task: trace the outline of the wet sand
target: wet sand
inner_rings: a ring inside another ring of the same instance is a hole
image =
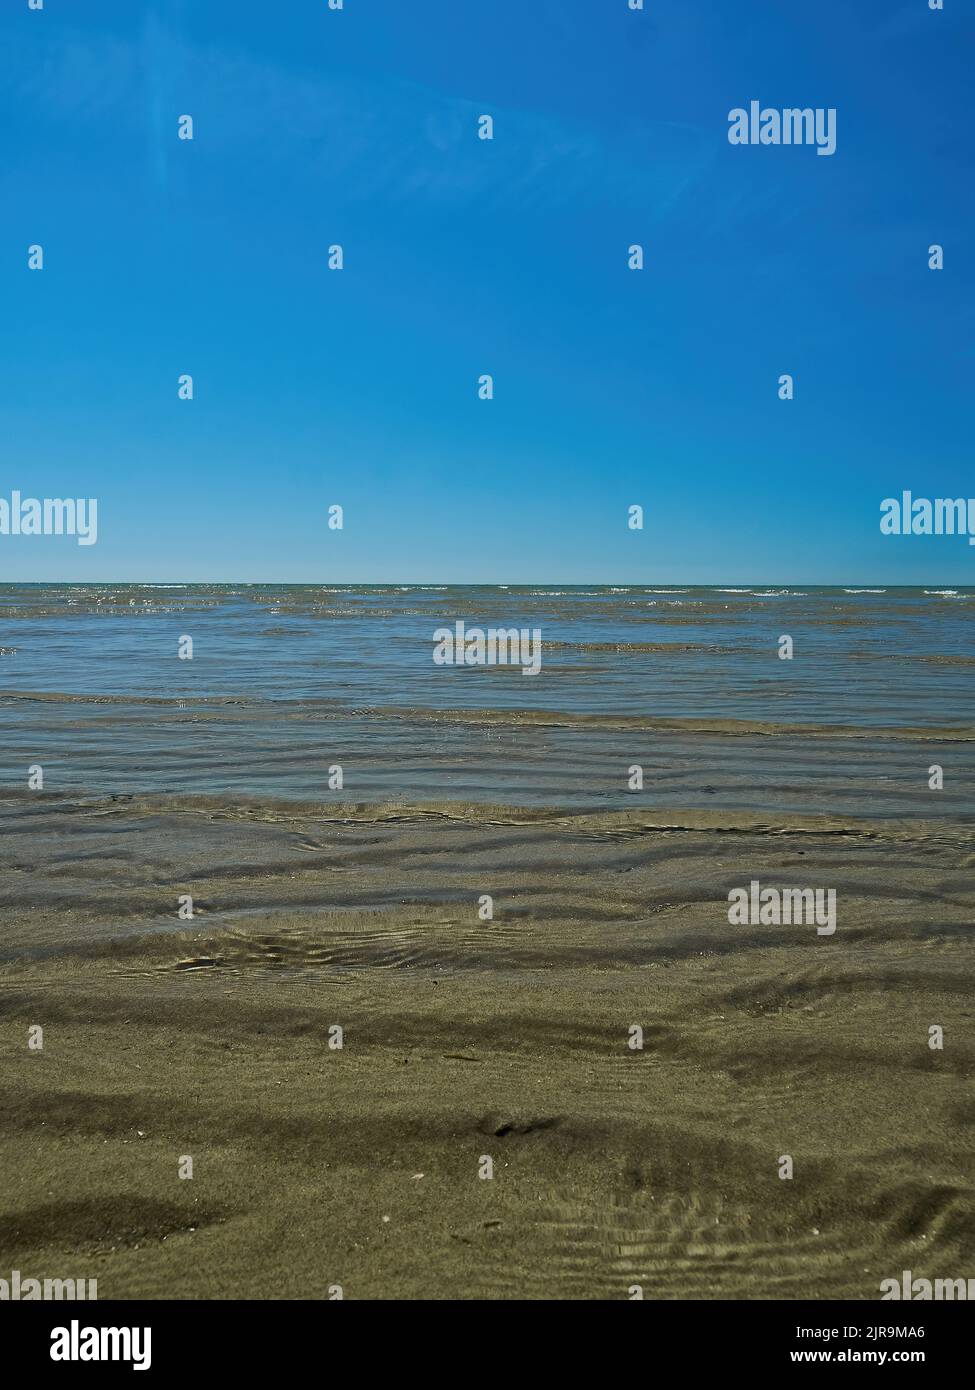
[[[0,798],[0,1053],[0,1275],[97,1278],[100,1298],[325,1297],[339,1284],[346,1298],[621,1298],[639,1284],[647,1298],[877,1298],[883,1277],[968,1277],[975,1240],[975,1090],[972,1086],[972,830],[943,822],[635,811],[574,814],[457,805],[331,809],[209,800],[79,798],[21,794]],[[727,892],[750,881],[837,889],[839,928],[729,926]],[[177,919],[178,896],[193,895],[194,921]],[[478,920],[480,895],[493,895],[494,921]],[[28,1050],[30,1025],[43,1026],[43,1051]],[[643,1051],[627,1046],[631,1024],[644,1028]],[[944,1050],[927,1046],[932,1024],[944,1027]],[[794,1178],[779,1178],[780,1156],[792,1155]],[[493,1179],[478,1178],[483,1155],[493,1158]],[[185,1155],[193,1158],[192,1180],[177,1176]]]

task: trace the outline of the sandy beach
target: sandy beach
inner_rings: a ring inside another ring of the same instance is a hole
[[[326,807],[211,798],[83,797],[10,793],[0,799],[3,875],[0,1047],[2,1051],[0,1249],[6,1267],[28,1275],[97,1278],[99,1298],[368,1298],[539,1298],[658,1299],[878,1298],[880,1281],[907,1268],[928,1277],[965,1273],[975,1231],[971,885],[975,846],[970,828],[935,821],[636,810],[586,813],[457,805]],[[729,926],[727,892],[752,880],[836,887],[839,925],[830,938],[807,926]],[[178,898],[193,895],[193,921],[178,919]],[[481,895],[493,896],[493,921],[478,917]],[[928,1047],[931,1025],[944,1028],[943,1050]],[[27,1046],[35,1027],[43,1027],[43,1050]]]

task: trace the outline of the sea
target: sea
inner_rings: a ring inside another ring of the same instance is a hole
[[[337,807],[369,804],[515,806],[584,811],[641,807],[659,811],[744,809],[768,814],[973,819],[975,808],[975,587],[691,585],[125,584],[0,584],[0,787],[25,790],[40,767],[44,792],[72,796],[207,796]],[[518,665],[437,665],[435,632],[460,622],[471,627],[539,630],[541,669],[527,676]]]

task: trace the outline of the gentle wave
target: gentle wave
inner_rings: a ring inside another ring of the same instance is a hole
[[[932,725],[897,725],[825,723],[722,717],[676,717],[569,709],[479,708],[372,705],[349,709],[341,700],[327,698],[262,700],[240,696],[132,696],[54,692],[7,691],[0,693],[0,708],[19,704],[86,705],[172,710],[224,712],[236,722],[287,721],[374,721],[386,724],[457,725],[520,728],[561,728],[583,730],[617,730],[795,738],[804,740],[843,739],[965,743],[975,741],[975,726],[967,723]]]

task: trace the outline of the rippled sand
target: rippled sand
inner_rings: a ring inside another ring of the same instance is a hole
[[[449,803],[328,809],[215,798],[76,798],[18,795],[1,800],[0,1151],[0,1253],[8,1269],[97,1279],[100,1297],[323,1297],[337,1283],[348,1297],[625,1298],[636,1283],[648,1298],[878,1298],[880,1280],[908,1268],[927,1278],[970,1275],[975,1221],[972,960],[973,831],[945,820],[727,811],[611,810],[581,814]],[[833,938],[806,927],[729,927],[727,892],[750,881],[835,887],[840,921]],[[192,893],[198,915],[188,924],[175,916],[178,894]],[[43,1052],[27,1050],[28,1027],[44,1026]],[[493,895],[494,921],[478,920],[478,898]],[[944,1027],[944,1050],[928,1048],[930,1025]],[[643,1051],[627,1047],[631,1024],[644,1028]],[[182,1155],[195,1161],[192,1181],[176,1176]],[[493,1180],[477,1177],[483,1155],[494,1159]],[[333,1024],[345,1030],[342,1050],[328,1047]],[[777,1175],[784,1154],[795,1162],[791,1181]]]

